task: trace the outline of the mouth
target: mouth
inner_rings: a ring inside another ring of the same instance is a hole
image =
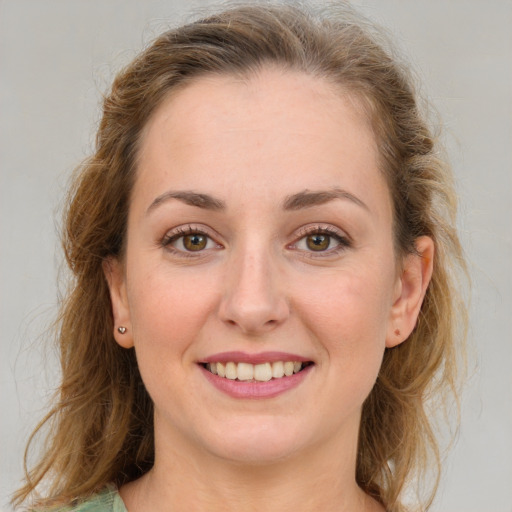
[[[222,378],[234,381],[253,382],[266,382],[285,378],[301,372],[306,368],[314,364],[312,361],[282,361],[264,362],[256,364],[245,362],[228,361],[226,362],[218,362],[200,363],[204,368],[212,374]]]

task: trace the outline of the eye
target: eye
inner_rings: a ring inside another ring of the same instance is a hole
[[[313,251],[323,251],[328,250],[332,242],[332,237],[329,235],[318,233],[319,234],[309,235],[305,238],[307,248]]]
[[[209,240],[207,236],[199,233],[193,233],[195,234],[186,235],[178,238],[179,243],[182,244],[185,249],[191,251],[198,251],[202,250],[206,248]]]
[[[310,253],[320,253],[335,254],[345,249],[351,245],[348,238],[333,228],[319,227],[311,227],[305,229],[306,233],[298,241],[293,244],[293,248]]]
[[[220,247],[219,245],[214,242],[207,233],[189,226],[185,228],[180,228],[168,234],[162,242],[162,245],[167,248],[176,252],[184,252],[186,253],[199,252]]]

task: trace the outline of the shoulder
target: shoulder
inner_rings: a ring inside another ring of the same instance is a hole
[[[126,508],[117,490],[114,486],[109,486],[100,492],[91,496],[84,500],[76,502],[67,506],[54,509],[50,512],[127,512]]]

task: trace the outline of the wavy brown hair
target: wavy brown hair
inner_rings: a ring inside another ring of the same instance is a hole
[[[111,482],[118,486],[138,478],[151,468],[154,458],[152,403],[142,383],[133,349],[123,350],[114,340],[110,297],[101,264],[110,256],[122,256],[131,191],[137,169],[137,154],[142,130],[163,99],[203,74],[249,74],[268,64],[303,72],[334,84],[357,97],[374,130],[380,152],[380,167],[386,178],[394,205],[394,231],[397,259],[413,251],[416,238],[426,235],[434,239],[436,255],[433,273],[415,330],[405,342],[387,351],[375,386],[363,407],[356,472],[357,484],[392,512],[402,510],[403,493],[409,482],[433,465],[435,477],[419,507],[425,511],[430,505],[439,477],[440,453],[427,407],[432,399],[442,399],[456,390],[457,353],[465,334],[465,309],[456,292],[466,269],[455,227],[456,201],[449,167],[440,158],[439,145],[419,105],[411,77],[385,39],[373,27],[344,4],[320,10],[284,4],[252,4],[233,7],[161,35],[117,76],[105,101],[94,154],[80,166],[75,175],[66,209],[63,245],[72,276],[69,293],[61,308],[58,338],[61,357],[62,383],[54,406],[35,431],[49,423],[49,434],[42,458],[26,475],[27,483],[16,493],[13,503],[21,504],[41,482],[47,482],[47,495],[35,502],[43,508],[89,495]]]

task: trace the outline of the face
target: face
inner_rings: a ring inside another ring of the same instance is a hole
[[[143,380],[155,404],[155,437],[214,457],[256,463],[303,455],[309,450],[356,444],[362,404],[374,385],[386,346],[400,343],[413,327],[417,309],[410,297],[420,300],[423,292],[406,276],[419,274],[397,263],[393,248],[392,207],[387,187],[378,165],[376,142],[354,99],[305,74],[269,69],[243,81],[232,76],[206,76],[173,95],[158,109],[144,130],[137,175],[130,206],[125,257],[106,266],[116,324],[128,327],[125,335],[115,331],[116,340],[125,347],[134,346]]]

